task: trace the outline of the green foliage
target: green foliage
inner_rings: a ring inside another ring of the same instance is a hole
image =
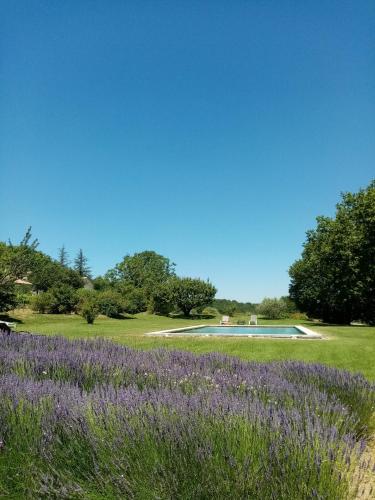
[[[29,247],[8,245],[4,242],[0,242],[0,287],[4,286],[13,285],[15,280],[25,277],[33,264],[33,258],[35,251]]]
[[[64,245],[59,249],[59,252],[58,261],[61,266],[68,267],[69,265],[69,257]]]
[[[171,288],[168,282],[160,285],[153,290],[152,296],[149,300],[148,309],[151,313],[163,315],[167,315],[173,310],[174,306],[172,299]]]
[[[51,303],[51,297],[49,293],[47,292],[42,292],[38,294],[33,296],[31,300],[31,306],[32,310],[41,314],[44,314],[49,312],[49,308]]]
[[[290,316],[296,314],[298,315],[299,313],[298,309],[294,300],[289,297],[291,296],[282,296],[281,299],[285,304],[287,314]]]
[[[13,245],[9,240],[9,244],[0,241],[0,311],[6,311],[12,309],[17,305],[16,289],[14,280],[23,278],[27,276],[32,266],[35,250],[38,245],[38,239],[31,240],[31,227],[29,227],[25,235],[18,246]]]
[[[211,304],[215,296],[217,290],[212,284],[199,279],[174,277],[170,280],[168,285],[170,292],[170,302],[175,305],[183,312],[185,316],[189,316],[191,309],[199,307],[203,307]]]
[[[108,317],[115,318],[119,317],[124,310],[124,301],[122,295],[114,289],[111,290],[109,289],[101,292],[94,292],[97,297],[98,308],[100,313]]]
[[[29,305],[33,297],[31,293],[20,289],[16,286],[16,306],[17,308],[21,308],[25,307]]]
[[[221,299],[216,298],[213,302],[213,306],[222,314],[226,314],[231,316],[237,312],[243,314],[249,314],[255,311],[257,305],[250,303],[245,303],[239,302],[235,300]]]
[[[86,277],[90,278],[91,276],[91,270],[89,266],[88,265],[88,260],[86,256],[83,253],[82,249],[80,249],[74,261],[74,270],[82,277]]]
[[[123,307],[123,311],[130,314],[135,314],[141,312],[146,311],[147,307],[147,299],[144,290],[136,288],[134,286],[125,284],[123,285],[119,285],[114,288],[120,292],[122,296]]]
[[[206,307],[202,310],[202,314],[206,316],[210,316],[214,317],[218,316],[219,312],[218,311],[215,307],[209,306],[207,307]]]
[[[64,284],[76,289],[80,288],[83,284],[80,275],[75,271],[60,264],[41,252],[34,252],[30,265],[30,271],[28,278],[32,283],[34,291],[46,291],[50,288]]]
[[[100,312],[98,301],[94,291],[91,296],[88,296],[81,301],[79,307],[79,314],[84,318],[85,318],[88,324],[93,324],[95,320],[98,316]]]
[[[49,291],[39,293],[39,294],[33,297],[32,302],[32,309],[40,313],[63,314],[71,313],[75,311],[79,299],[75,290],[75,289],[65,284],[52,287]]]
[[[24,236],[20,242],[19,246],[21,247],[28,248],[31,250],[35,250],[39,246],[39,242],[37,238],[36,237],[33,241],[32,238],[32,228],[33,227],[29,226]],[[10,247],[13,244],[9,241]]]
[[[289,273],[291,278],[290,295],[300,309],[312,317],[320,318],[327,322],[346,324],[356,319],[375,325],[375,180],[367,188],[354,194],[348,193],[342,195],[342,201],[337,206],[335,218],[317,217],[317,228],[308,232],[301,259],[297,260],[290,268]]]
[[[0,286],[0,312],[4,312],[12,309],[16,307],[17,305],[17,297],[15,287],[13,284],[5,284]]]
[[[94,289],[98,291],[103,291],[107,289],[112,287],[113,285],[110,280],[104,277],[100,276],[97,277],[92,280],[92,281]]]
[[[131,256],[127,255],[122,262],[116,265],[115,269],[110,270],[106,276],[112,283],[121,282],[130,284],[137,288],[143,289],[148,300],[151,296],[154,288],[164,283],[172,276],[174,276],[174,269],[175,265],[167,258],[152,251],[145,251]]]
[[[66,284],[60,284],[62,285],[57,285],[51,288],[48,293],[51,297],[51,301],[49,309],[49,313],[66,313],[70,313],[75,311],[78,302],[78,298],[76,292],[74,288]]]
[[[286,317],[287,313],[287,306],[285,302],[281,297],[281,299],[273,298],[265,298],[257,307],[257,312],[261,315],[268,319],[280,319]]]
[[[95,290],[81,288],[77,290],[76,291],[76,295],[78,299],[78,306],[77,306],[79,309],[79,304],[86,299],[92,297],[93,295],[97,296],[97,294]]]

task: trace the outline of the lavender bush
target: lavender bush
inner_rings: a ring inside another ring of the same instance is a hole
[[[250,363],[216,354],[198,356],[188,353],[159,350],[146,352],[134,350],[106,341],[69,341],[63,338],[0,333],[0,495],[12,498],[70,498],[189,499],[231,498],[290,499],[343,499],[355,496],[361,454],[374,425],[375,387],[361,376],[319,365],[310,365],[296,362],[278,363]]]

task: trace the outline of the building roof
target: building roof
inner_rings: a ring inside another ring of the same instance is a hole
[[[32,283],[24,279],[17,279],[13,282],[16,284],[27,285],[32,285]]]

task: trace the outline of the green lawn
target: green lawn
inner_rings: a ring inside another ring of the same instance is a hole
[[[145,349],[161,347],[188,350],[198,353],[214,351],[238,356],[244,359],[262,361],[293,359],[325,363],[337,367],[361,372],[370,379],[375,379],[375,327],[322,325],[307,321],[295,320],[259,321],[263,324],[302,324],[324,335],[324,340],[257,339],[230,337],[226,338],[204,337],[158,337],[148,337],[143,334],[147,332],[202,324],[213,324],[218,322],[218,318],[208,319],[186,319],[161,317],[142,313],[127,319],[110,319],[103,317],[98,318],[93,325],[89,325],[78,315],[44,315],[33,313],[28,310],[18,310],[8,314],[10,317],[20,321],[16,330],[52,334],[61,334],[69,338],[91,338],[101,336],[132,347]]]

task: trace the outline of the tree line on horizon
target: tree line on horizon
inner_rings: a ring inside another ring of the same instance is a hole
[[[206,306],[212,306],[222,314],[233,315],[237,313],[246,314],[256,312],[270,318],[276,318],[299,311],[306,313],[308,317],[331,323],[348,324],[355,320],[375,325],[375,179],[368,187],[356,193],[343,193],[341,202],[337,204],[335,217],[317,217],[317,227],[307,233],[301,258],[292,264],[289,270],[291,280],[288,297],[277,299],[266,298],[260,305],[224,299],[215,299],[216,289],[209,281],[186,277],[177,277],[174,264],[167,258],[150,250],[126,256],[103,276],[91,279],[93,290],[86,290],[83,278],[92,276],[88,261],[81,248],[71,266],[64,244],[60,249],[57,260],[38,250],[39,241],[32,238],[30,227],[19,244],[0,242],[0,311],[6,311],[26,303],[30,304],[36,311],[58,313],[81,312],[90,323],[100,313],[116,318],[123,313],[133,314],[147,310],[157,314],[183,313],[187,317],[193,311],[200,314]],[[24,279],[31,282],[31,289],[37,294],[31,298],[30,287],[16,284],[15,280]]]
[[[148,311],[157,314],[182,313],[187,317],[193,309],[200,310],[211,304],[216,293],[216,289],[210,282],[195,278],[176,276],[175,265],[167,258],[152,251],[146,251],[127,256],[105,275],[90,279],[88,288],[84,279],[92,277],[87,258],[80,249],[71,268],[64,244],[59,250],[58,259],[55,260],[37,249],[39,243],[37,239],[33,240],[30,227],[19,244],[0,242],[0,311],[6,311],[27,303],[36,311],[42,313],[66,313],[79,312],[91,324],[100,313],[112,317],[120,317],[124,313],[134,314],[139,312]]]

